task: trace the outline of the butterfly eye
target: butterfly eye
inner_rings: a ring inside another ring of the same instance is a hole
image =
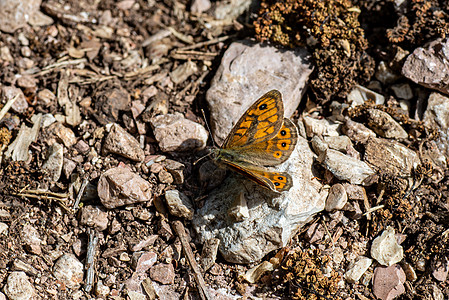
[[[282,153],[280,151],[276,151],[274,154],[275,157],[281,157]]]
[[[274,185],[276,186],[280,186],[280,183],[279,182],[275,182]]]
[[[284,180],[284,178],[280,176],[279,175],[278,180]]]
[[[281,130],[280,133],[283,137],[284,136],[287,134],[286,130]]]
[[[258,107],[260,108],[258,109],[263,110],[267,109],[267,104],[263,104]]]
[[[284,149],[287,145],[284,141],[281,145]]]

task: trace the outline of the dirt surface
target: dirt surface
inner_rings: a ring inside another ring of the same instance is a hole
[[[227,46],[235,40],[255,37],[260,24],[257,6],[234,20],[216,20],[208,13],[196,14],[190,13],[190,1],[43,1],[41,10],[53,18],[55,24],[38,27],[26,26],[12,33],[0,32],[0,46],[7,46],[13,60],[1,58],[0,86],[20,86],[26,98],[27,108],[20,112],[10,111],[0,123],[0,145],[3,150],[15,139],[21,126],[33,127],[32,117],[38,114],[67,115],[57,99],[47,101],[37,94],[46,88],[59,98],[63,81],[70,99],[76,99],[82,121],[74,126],[66,125],[74,132],[76,143],[65,148],[64,159],[77,163],[71,171],[63,170],[63,176],[56,182],[42,169],[49,147],[55,140],[64,144],[64,138],[57,138],[52,126],[42,129],[30,146],[28,160],[19,162],[4,158],[0,161],[0,221],[8,225],[7,235],[0,235],[0,288],[2,292],[11,270],[24,270],[39,296],[58,299],[105,297],[96,290],[98,281],[109,288],[109,297],[129,297],[125,284],[135,273],[132,258],[137,242],[153,237],[143,249],[157,254],[158,263],[173,265],[174,281],[165,286],[183,299],[200,299],[194,271],[185,255],[185,246],[173,222],[178,219],[168,214],[163,197],[165,190],[175,187],[191,198],[198,207],[205,194],[198,177],[198,167],[192,164],[201,154],[181,153],[162,153],[147,120],[158,114],[179,112],[189,119],[204,125],[201,109],[206,109],[205,92]],[[334,246],[340,247],[352,256],[365,255],[366,246],[389,225],[406,238],[402,245],[406,262],[418,273],[416,281],[407,281],[406,290],[398,299],[436,299],[434,286],[438,287],[444,299],[449,298],[449,281],[437,281],[432,274],[434,262],[449,258],[449,191],[449,169],[441,170],[441,180],[435,181],[431,175],[432,166],[423,165],[412,174],[415,189],[408,189],[407,179],[378,172],[378,183],[366,189],[366,201],[359,201],[361,208],[317,215],[312,224],[299,232],[288,247],[266,257],[266,261],[277,261],[278,269],[264,274],[257,283],[250,284],[241,277],[251,267],[227,263],[220,255],[211,269],[203,274],[207,286],[241,297],[253,296],[282,299],[375,299],[370,283],[373,270],[358,283],[350,284],[343,279],[348,266],[345,262],[332,263]],[[433,29],[441,18],[430,22],[414,9],[398,19],[408,18],[407,34],[394,22],[384,22],[386,12],[393,4],[389,1],[360,1],[359,27],[364,29],[366,40],[353,40],[357,47],[355,56],[333,60],[328,57],[332,41],[314,52],[317,66],[327,76],[321,77],[315,73],[301,109],[319,110],[323,116],[330,115],[329,100],[343,101],[352,84],[367,84],[381,60],[385,60],[398,45],[409,51],[438,36]],[[125,165],[153,185],[153,201],[107,210],[107,230],[98,230],[81,223],[81,207],[102,206],[96,194],[96,186],[102,172],[119,165]],[[73,253],[86,268],[87,247],[93,236],[99,239],[95,252],[95,277],[92,288],[87,287],[70,288],[53,277],[54,262],[64,253]],[[107,123],[117,123],[134,136],[144,133],[145,162],[137,162],[109,153],[102,152],[103,128]],[[411,114],[402,114],[390,88],[386,86],[381,90],[388,100],[382,109],[402,120],[408,131],[417,133],[404,143],[416,152],[434,138]],[[148,170],[146,163],[162,155],[184,164],[184,183],[178,184]],[[195,61],[198,67],[188,79],[175,84],[168,74],[187,61]],[[203,245],[197,243],[190,221],[182,221],[194,257],[199,261]],[[29,224],[35,228],[41,241],[36,249],[25,232]],[[36,84],[19,84],[17,75],[31,69],[33,73],[27,74]],[[132,108],[141,99],[146,107],[143,113],[134,119]],[[350,80],[334,85],[325,79],[334,76],[350,76]],[[166,28],[173,33],[148,43],[155,34]],[[323,168],[317,167],[321,171],[319,179],[328,184],[334,183]],[[355,120],[367,120],[362,109],[350,113]],[[32,62],[32,68],[23,67],[25,47],[32,51],[25,58]],[[341,73],[336,69],[351,62],[354,68]],[[380,204],[383,207],[365,215],[367,208]],[[78,205],[74,206],[82,185],[84,192]],[[387,39],[377,39],[381,32],[388,32]],[[71,16],[88,16],[75,22]],[[26,262],[27,268],[17,266],[18,261]],[[287,249],[301,249],[287,255]],[[426,95],[430,92],[414,84]],[[285,47],[300,45],[288,42]],[[304,3],[299,9],[311,8]],[[326,267],[333,270],[323,275]],[[218,3],[212,2],[211,12]],[[270,42],[268,33],[263,40]],[[267,3],[262,12],[269,10]],[[86,145],[77,144],[82,139]]]

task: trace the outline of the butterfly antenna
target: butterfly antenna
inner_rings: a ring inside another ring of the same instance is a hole
[[[211,155],[212,153],[213,152],[209,152],[209,153],[203,156],[196,160],[193,164],[194,166],[199,162],[205,158]]]
[[[201,109],[201,111],[203,116],[204,122],[205,120],[206,127],[208,131],[214,146],[217,147],[218,147],[218,146],[214,138],[213,137],[212,133],[209,126],[208,122],[206,118],[205,113],[203,109]]]

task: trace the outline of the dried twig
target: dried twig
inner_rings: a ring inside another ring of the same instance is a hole
[[[368,211],[363,214],[363,215],[367,215],[372,213],[373,212],[383,208],[385,206],[383,205],[380,205],[373,207],[368,210]]]
[[[186,50],[190,50],[198,48],[209,45],[215,44],[226,40],[230,38],[236,36],[234,35],[228,35],[230,36],[225,36],[217,38],[207,41],[194,44],[189,46],[178,48],[178,51]]]
[[[174,221],[173,226],[180,239],[184,252],[189,263],[194,273],[194,277],[198,288],[201,299],[206,300],[212,299],[209,294],[203,277],[201,273],[200,269],[195,259],[187,238],[184,226],[180,221]]]
[[[3,107],[0,112],[0,120],[4,117],[16,100],[18,99],[19,95],[18,93],[17,95],[13,97],[14,98],[8,100],[7,102]]]
[[[89,181],[87,176],[83,181],[79,190],[73,206],[73,208],[75,211],[78,207],[81,199],[84,193],[84,191]]]
[[[88,62],[87,61],[87,59],[83,58],[81,59],[69,60],[56,63],[48,66],[42,69],[41,71],[34,73],[34,75],[39,76],[49,73],[55,69],[59,69],[66,66],[70,65],[74,65],[84,63]]]
[[[85,270],[86,268],[86,282],[84,286],[84,290],[88,293],[91,291],[93,286],[95,274],[95,257],[96,249],[98,242],[98,238],[95,233],[94,229],[89,229],[88,231],[89,235],[89,239],[86,257]]]
[[[57,193],[41,190],[25,190],[27,191],[22,191],[18,193],[12,194],[15,196],[33,198],[41,200],[54,200],[58,202],[62,208],[68,212],[72,212],[70,208],[66,206],[66,202],[68,201],[68,194],[64,193]]]

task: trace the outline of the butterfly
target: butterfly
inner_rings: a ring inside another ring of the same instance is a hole
[[[231,169],[245,176],[264,187],[276,192],[281,192],[289,190],[292,186],[292,178],[288,173],[271,171],[265,167],[274,166],[280,164],[288,159],[296,146],[298,135],[296,126],[288,119],[284,117],[284,110],[281,93],[276,90],[271,90],[258,99],[240,118],[227,137],[221,147],[212,149],[212,153],[216,162],[225,165]]]

